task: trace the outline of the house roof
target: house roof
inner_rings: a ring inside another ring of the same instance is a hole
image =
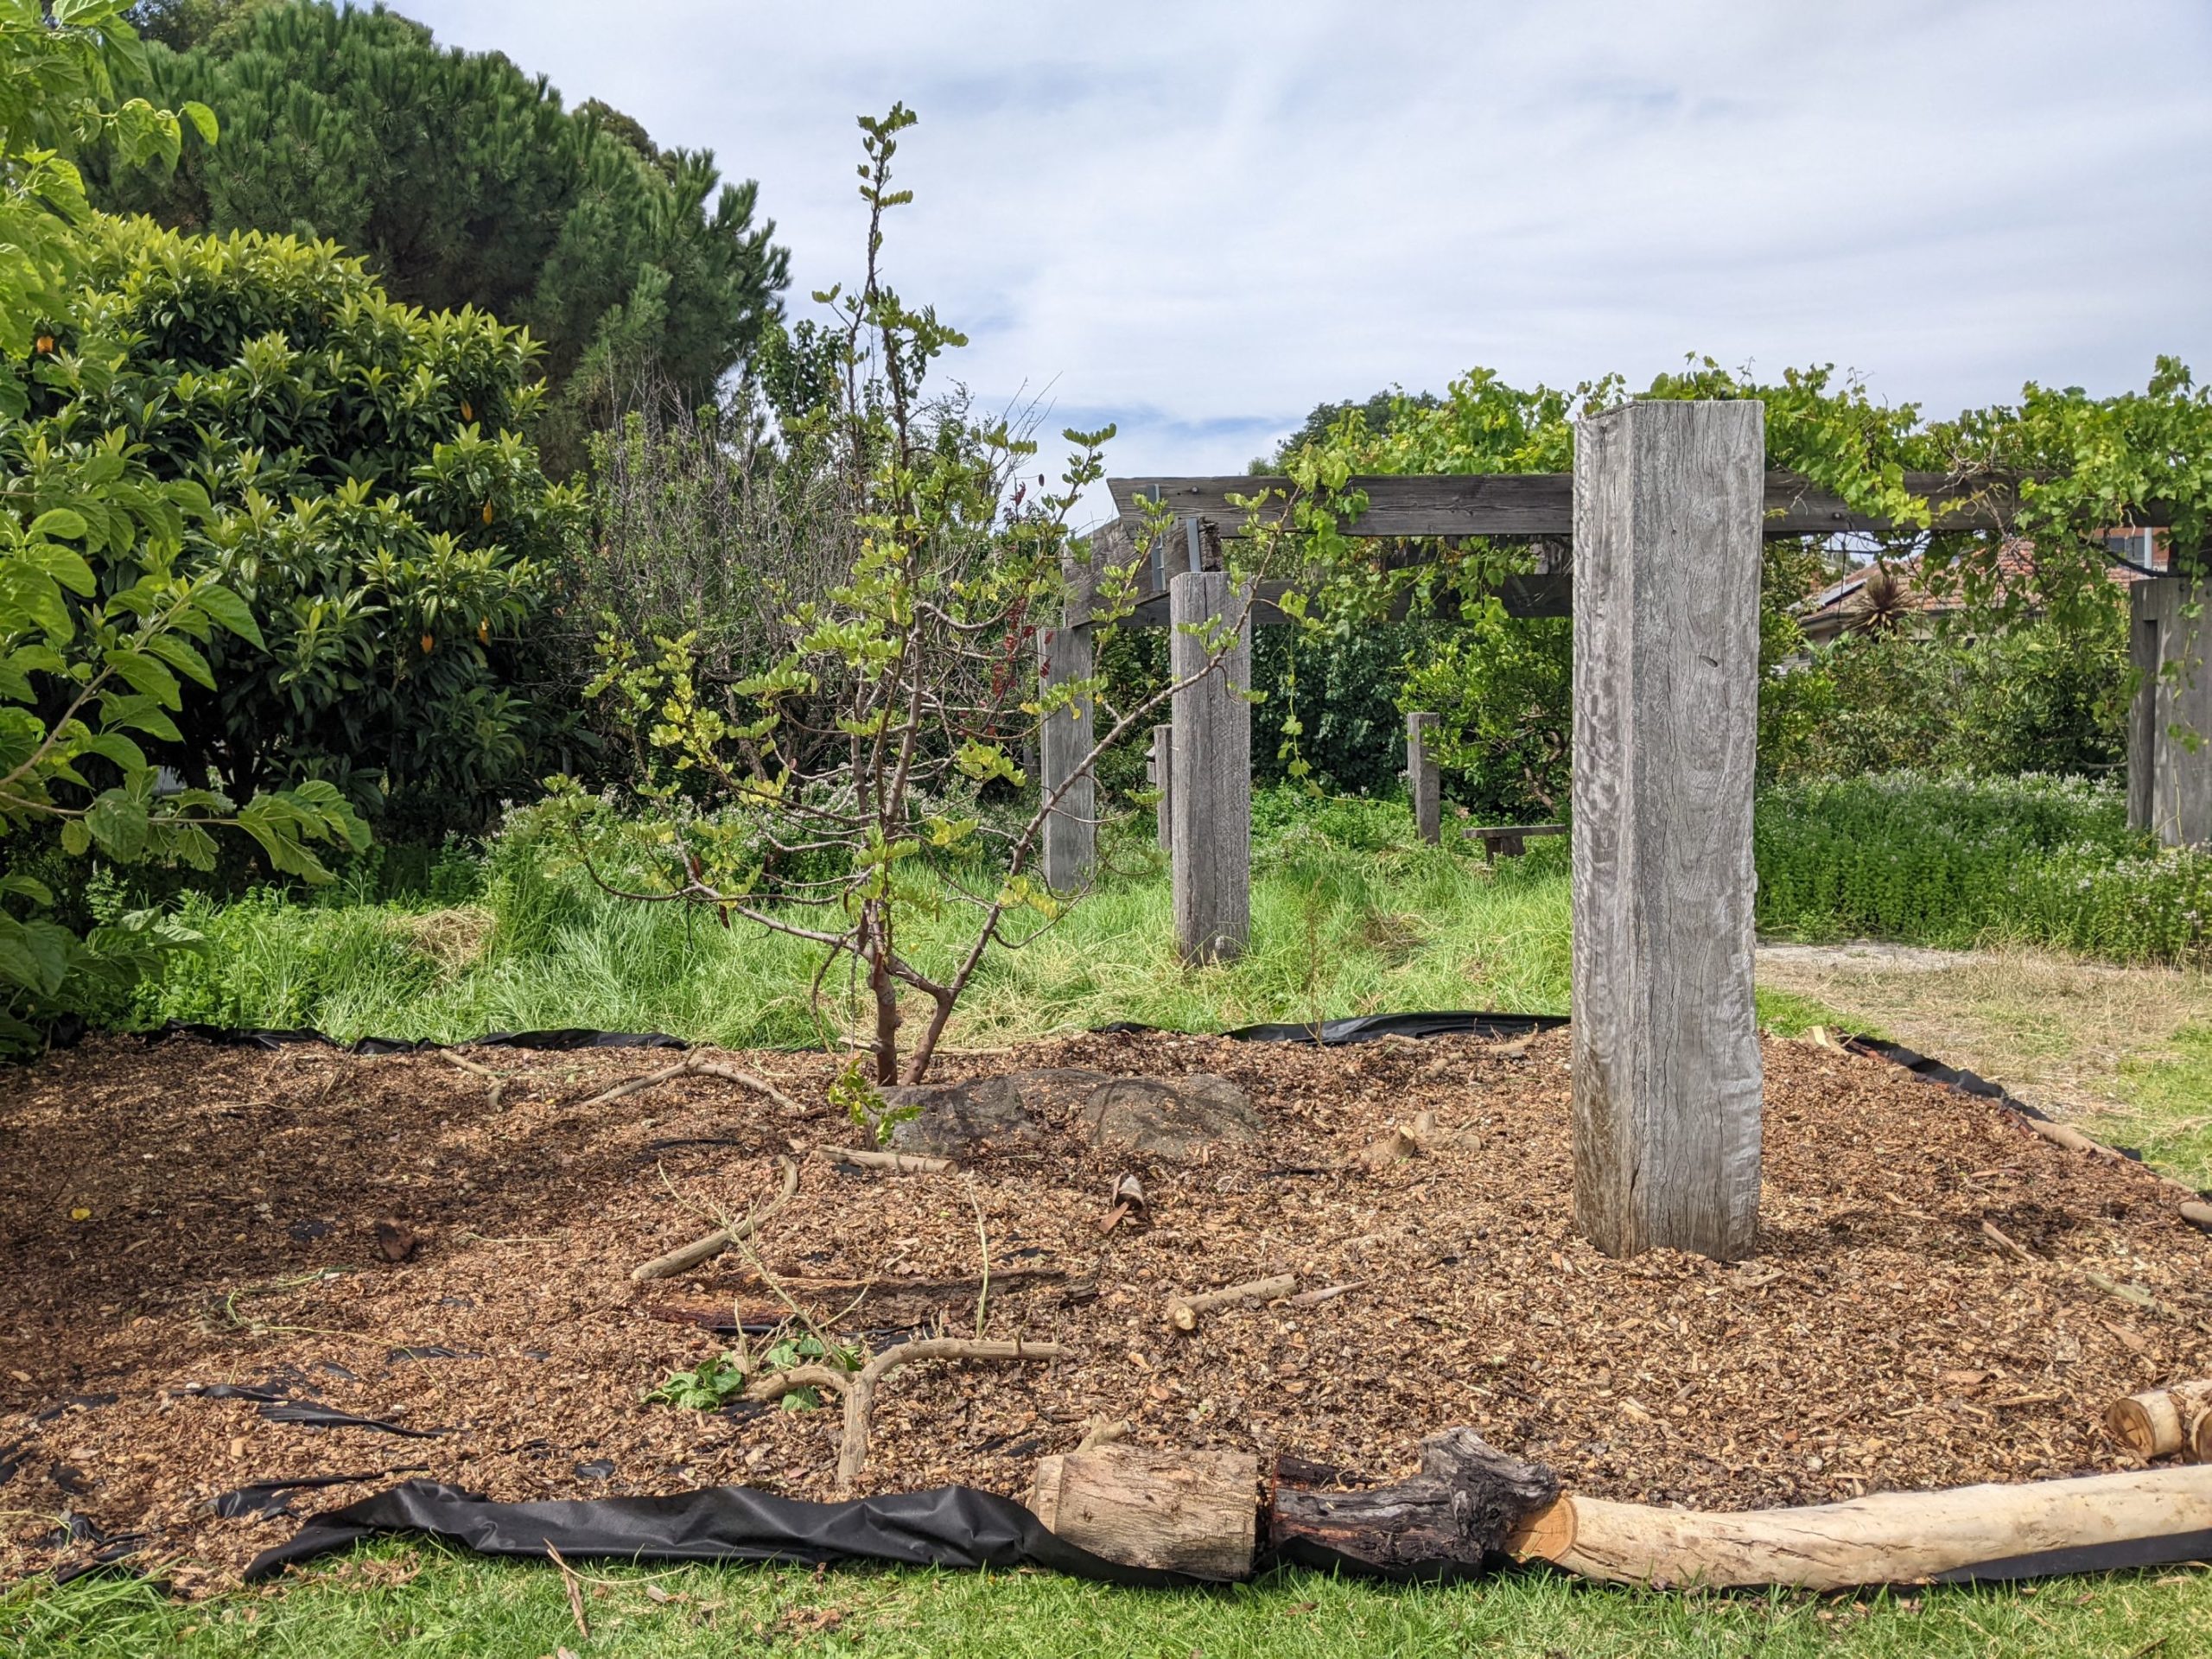
[[[1824,586],[1808,596],[1796,608],[1801,626],[1815,635],[1844,625],[1852,614],[1853,602],[1880,566],[1871,563]],[[2133,563],[2116,563],[2107,567],[2107,578],[2124,587],[2162,572],[2168,567],[2169,550],[2163,540],[2145,531],[2114,531],[2106,538],[2117,556],[2124,537],[2131,552],[2139,550],[2145,538],[2150,542],[2151,563],[2148,568]],[[1898,603],[1904,607],[1930,615],[1949,613],[1961,608],[1957,599],[1926,592],[1916,582],[1922,556],[1916,555],[1887,563],[1886,569],[1904,579]],[[1999,581],[2008,588],[2017,582],[2031,588],[2037,574],[2032,542],[2021,538],[2009,538],[1999,548],[1998,560]]]

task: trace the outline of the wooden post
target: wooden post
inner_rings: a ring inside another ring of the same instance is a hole
[[[1407,714],[1407,785],[1418,838],[1431,845],[1440,844],[1441,837],[1440,778],[1433,754],[1432,739],[1438,718],[1434,713],[1416,712]]]
[[[2212,598],[2212,592],[2182,577],[2163,576],[2137,581],[2130,588],[2131,659],[2139,677],[2128,726],[2128,817],[2130,828],[2155,834],[2168,846],[2201,845],[2212,841],[2212,748],[2199,741],[2193,752],[2187,737],[2212,738],[2212,674],[2207,671],[2204,619],[2188,613]],[[2160,673],[2165,664],[2175,664],[2171,677]]]
[[[1094,709],[1087,695],[1075,706],[1053,712],[1041,722],[1039,735],[1040,785],[1046,795],[1065,784],[1058,803],[1043,824],[1042,875],[1047,887],[1057,892],[1071,892],[1088,884],[1095,867],[1096,827],[1095,779],[1089,769],[1076,776],[1077,767],[1093,748]],[[1059,627],[1039,630],[1039,680],[1046,687],[1090,679],[1094,672],[1091,627],[1065,621]]]
[[[1233,615],[1230,582],[1224,573],[1192,571],[1173,575],[1169,587],[1170,675],[1176,682],[1207,671],[1173,694],[1170,786],[1173,897],[1178,947],[1186,961],[1213,962],[1235,958],[1249,943],[1251,798],[1250,706],[1243,696],[1251,681],[1251,632],[1247,613],[1235,644],[1207,670],[1207,638]]]
[[[1761,1067],[1753,995],[1752,797],[1757,723],[1764,410],[1759,402],[1651,401],[1587,418],[1577,425],[1574,485],[1573,874],[1573,1108],[1577,1222],[1595,1245],[1613,1255],[1669,1246],[1731,1261],[1755,1248],[1760,1179]]]
[[[1162,723],[1153,728],[1149,779],[1160,794],[1156,808],[1156,842],[1163,851],[1173,849],[1173,725]]]

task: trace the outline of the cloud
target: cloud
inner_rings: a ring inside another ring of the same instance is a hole
[[[2028,378],[2111,391],[2142,382],[2160,351],[2212,367],[2212,11],[2197,0],[1860,0],[1848,7],[1777,6],[1757,0],[1555,0],[1537,7],[1452,0],[1278,0],[1256,5],[855,0],[835,9],[738,0],[662,0],[614,10],[583,0],[401,0],[446,42],[503,51],[577,100],[600,96],[642,120],[659,143],[713,147],[728,173],[760,179],[762,205],[794,251],[794,304],[854,269],[861,227],[855,117],[902,99],[923,113],[899,156],[918,202],[894,221],[889,258],[902,293],[931,302],[972,336],[956,372],[988,403],[1042,389],[1071,423],[1120,422],[1116,473],[1232,471],[1296,425],[1313,405],[1392,385],[1434,389],[1478,363],[1518,380],[1570,384],[1615,368],[1643,378],[1696,352],[1764,368],[1830,360],[1863,372],[1878,394],[1941,412],[2012,397]]]

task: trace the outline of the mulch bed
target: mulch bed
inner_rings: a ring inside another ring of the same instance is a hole
[[[1021,1496],[1039,1454],[1069,1449],[1090,1418],[1128,1419],[1138,1443],[1282,1450],[1381,1480],[1405,1473],[1421,1435],[1465,1423],[1502,1448],[1553,1465],[1570,1491],[1706,1509],[1815,1503],[1871,1492],[2129,1468],[2096,1425],[2109,1399],[2212,1368],[2206,1239],[2177,1217],[2146,1172],[2047,1145],[1999,1105],[1932,1086],[1879,1059],[1768,1041],[1764,1229],[1758,1258],[1733,1267],[1669,1252],[1608,1261],[1572,1224],[1567,1033],[1515,1045],[1457,1036],[1328,1051],[1149,1034],[1081,1037],[946,1062],[947,1078],[1045,1065],[1167,1078],[1216,1072],[1248,1090],[1267,1134],[1182,1166],[1095,1149],[1064,1109],[1044,1138],[969,1163],[995,1272],[988,1333],[1060,1340],[1077,1356],[1058,1363],[915,1366],[884,1384],[862,1491],[962,1483]],[[474,1053],[511,1079],[495,1111],[484,1078],[432,1053],[379,1058],[105,1039],[0,1077],[0,1573],[68,1566],[123,1536],[184,1592],[219,1587],[307,1514],[418,1471],[504,1499],[658,1492],[728,1483],[831,1497],[837,1410],[696,1412],[641,1403],[642,1391],[728,1345],[681,1315],[716,1307],[772,1314],[755,1264],[732,1252],[670,1282],[632,1284],[628,1269],[774,1191],[776,1154],[849,1140],[822,1056],[737,1056],[807,1106],[798,1116],[719,1080],[690,1078],[586,1113],[580,1102],[669,1058],[636,1051]],[[877,1345],[919,1326],[974,1334],[976,1289],[805,1293],[804,1280],[975,1277],[980,1246],[969,1177],[859,1172],[811,1157],[796,1197],[755,1241],[759,1263]],[[1230,1308],[1183,1336],[1163,1318],[1168,1296],[1288,1270],[1307,1287],[1364,1281],[1325,1304]],[[1343,1166],[1359,1148],[1425,1109],[1465,1140],[1378,1169]],[[270,1421],[254,1399],[187,1392],[211,1383],[251,1386],[423,1433]],[[227,1520],[210,1500],[246,1484],[354,1477]],[[1134,1169],[1151,1210],[1101,1234],[1114,1181]],[[2093,1285],[2084,1270],[2156,1300],[2150,1309]]]

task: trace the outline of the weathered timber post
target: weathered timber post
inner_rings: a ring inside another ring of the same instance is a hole
[[[1091,770],[1076,771],[1093,747],[1094,708],[1086,694],[1071,706],[1053,711],[1039,723],[1039,784],[1046,796],[1061,788],[1058,804],[1044,821],[1042,842],[1042,876],[1047,887],[1057,892],[1074,891],[1087,883],[1094,870],[1096,839],[1095,781]],[[1059,626],[1039,631],[1039,681],[1047,687],[1090,679],[1093,673],[1093,646],[1090,625],[1065,622]]]
[[[1433,752],[1433,738],[1438,715],[1428,712],[1414,712],[1407,715],[1407,779],[1408,796],[1419,839],[1433,846],[1441,842],[1440,779]]]
[[[2156,834],[2165,845],[2198,845],[2212,841],[2212,749],[2199,741],[2192,753],[2189,738],[2212,739],[2212,675],[2205,671],[2206,618],[2189,615],[2190,608],[2212,600],[2212,592],[2182,577],[2164,576],[2136,581],[2130,588],[2131,658],[2139,676],[2128,724],[2128,820],[2131,829]],[[2161,674],[2165,664],[2174,664],[2171,675]]]
[[[1728,1261],[1750,1254],[1756,1242],[1760,1176],[1761,1068],[1754,1004],[1752,823],[1764,474],[1764,407],[1758,402],[1653,402],[1637,404],[1580,422],[1575,440],[1573,785],[1573,1106],[1577,1220],[1587,1236],[1610,1255],[1670,1246]]]
[[[1160,795],[1156,807],[1156,837],[1158,846],[1165,851],[1173,848],[1173,725],[1163,724],[1153,727],[1149,779]]]
[[[1187,961],[1211,962],[1232,959],[1249,944],[1251,801],[1250,707],[1243,694],[1250,685],[1252,645],[1249,612],[1242,619],[1235,644],[1208,669],[1208,635],[1228,625],[1232,614],[1232,590],[1225,573],[1192,571],[1173,575],[1169,586],[1170,672],[1174,681],[1201,676],[1172,694],[1170,817],[1173,911],[1179,950]]]

